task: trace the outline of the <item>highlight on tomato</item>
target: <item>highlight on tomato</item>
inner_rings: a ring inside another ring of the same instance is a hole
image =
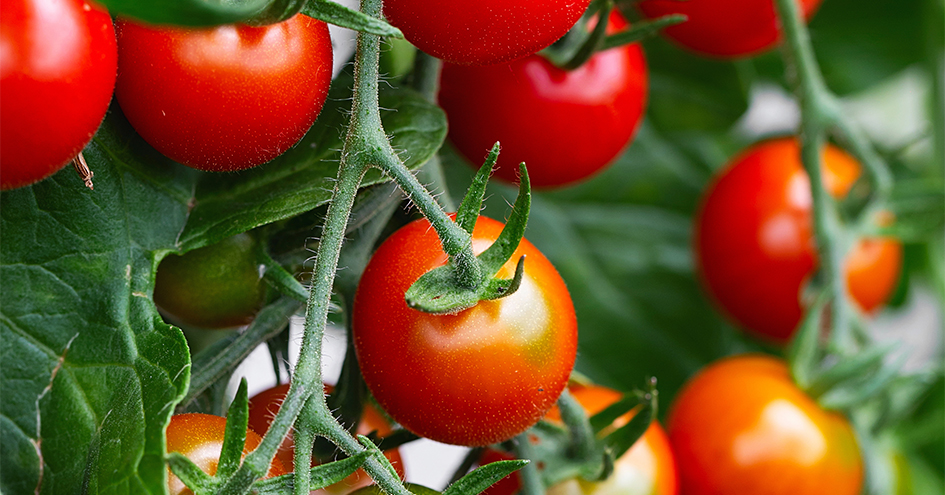
[[[749,148],[733,159],[713,180],[706,192],[695,218],[694,250],[697,270],[709,293],[726,314],[746,330],[763,339],[778,343],[787,342],[793,335],[802,315],[801,291],[817,266],[817,253],[813,234],[812,199],[809,180],[800,159],[800,146],[794,137],[766,140]],[[860,239],[847,256],[844,268],[848,290],[853,300],[865,312],[874,312],[890,297],[899,279],[902,261],[902,245],[897,239],[883,237]],[[839,199],[846,196],[861,172],[861,166],[854,158],[833,145],[827,145],[822,156],[824,184],[830,194]]]
[[[267,432],[289,390],[289,384],[285,383],[265,390],[252,397],[249,401],[249,428],[263,435]],[[391,425],[371,404],[366,404],[355,433],[361,435],[367,435],[374,432],[383,437],[393,432]],[[340,495],[368,485],[373,481],[363,469],[359,469],[337,484],[311,492],[315,494],[332,495]],[[276,458],[290,470],[294,470],[294,459],[295,447],[291,431],[277,450]],[[402,479],[406,477],[403,461],[399,449],[384,450],[384,454]],[[325,391],[330,394],[334,388],[326,383]],[[318,464],[313,457],[313,466]]]
[[[173,416],[166,430],[166,452],[177,452],[186,456],[208,475],[215,476],[222,449],[226,424],[226,418],[200,413],[188,413]],[[168,488],[171,495],[192,495],[192,491],[173,473],[169,473]],[[260,435],[249,429],[246,434],[242,457],[244,457],[258,447],[261,441]],[[266,478],[278,476],[288,472],[278,458],[274,458],[270,465]]]
[[[422,274],[448,261],[437,236],[427,220],[421,219],[402,227],[381,244],[372,257],[361,278],[353,306],[354,345],[365,382],[381,407],[399,424],[418,435],[448,444],[483,446],[509,439],[536,423],[555,402],[568,381],[576,357],[577,327],[573,304],[563,281],[549,261],[525,238],[495,277],[512,278],[518,259],[525,255],[524,276],[519,289],[505,298],[481,301],[475,306],[455,314],[435,315],[408,308],[404,293]],[[473,252],[479,254],[493,243],[503,228],[503,223],[480,216],[472,235]]]
[[[589,0],[576,0],[564,2],[557,0],[465,0],[451,1],[429,0],[385,0],[383,10],[390,23],[402,30],[406,39],[428,54],[452,63],[468,65],[490,65],[517,59],[534,53],[550,45],[567,33],[588,7]]]
[[[119,64],[116,98],[132,126],[151,146],[177,162],[205,171],[233,171],[253,167],[274,159],[298,142],[313,124],[324,103],[331,78],[332,48],[326,23],[299,14],[283,22],[265,26],[227,25],[201,29],[166,26],[148,26],[126,19],[117,21]]]
[[[750,57],[773,47],[781,40],[781,28],[773,0],[643,0],[637,6],[646,17],[653,19],[672,14],[685,14],[689,19],[679,24],[667,27],[663,31],[667,37],[686,48],[702,55],[727,59]],[[796,0],[804,20],[809,20],[820,4],[822,0]]]
[[[595,53],[589,60],[576,69],[568,71],[557,67],[541,55],[534,55],[506,64],[477,68],[444,63],[438,100],[449,118],[449,139],[469,162],[480,165],[486,151],[498,140],[502,148],[502,160],[494,174],[510,183],[517,181],[518,163],[526,162],[532,186],[539,188],[551,188],[577,183],[598,173],[614,161],[632,140],[642,119],[647,98],[648,74],[644,55],[639,43],[634,43]],[[608,34],[628,26],[622,16],[614,10],[609,19]]]
[[[264,303],[266,287],[262,280],[256,259],[257,240],[251,233],[242,233],[215,244],[190,251],[182,255],[169,255],[163,259],[157,269],[153,297],[155,303],[165,317],[174,324],[207,329],[226,329],[250,324]]]
[[[682,389],[671,408],[667,428],[679,471],[682,491],[688,495],[733,495],[740,494],[767,495],[856,495],[861,493],[864,469],[856,437],[850,423],[840,414],[824,410],[793,383],[786,363],[773,357],[758,355],[741,355],[717,361],[696,374]]]
[[[44,179],[64,167],[89,143],[105,116],[115,85],[117,66],[117,52],[115,32],[108,12],[96,3],[84,0],[4,0],[0,6],[0,91],[3,96],[0,100],[0,191],[26,186]]]

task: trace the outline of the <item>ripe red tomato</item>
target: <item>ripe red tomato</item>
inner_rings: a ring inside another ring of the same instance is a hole
[[[115,95],[128,119],[139,134],[161,153],[185,165],[208,171],[229,171],[245,169],[270,161],[294,145],[309,129],[322,108],[331,78],[332,50],[327,24],[303,15],[298,15],[286,21],[262,27],[230,25],[206,29],[144,26],[128,20],[118,20],[119,73]]]
[[[265,300],[265,286],[262,282],[256,259],[256,246],[258,241],[249,233],[242,233],[215,244],[194,250],[181,255],[169,255],[162,260],[156,272],[153,298],[155,303],[161,311],[172,323],[208,329],[220,329],[246,325],[252,322]]]
[[[553,495],[676,495],[678,491],[678,480],[674,458],[667,435],[658,422],[653,421],[642,437],[631,448],[615,461],[614,470],[610,478],[600,482],[590,482],[579,479],[565,481],[549,488],[547,494]],[[584,408],[588,415],[594,415],[621,399],[620,392],[601,386],[578,386],[570,386],[571,394]],[[521,489],[521,482],[518,473],[513,473],[486,490],[484,495],[513,495]],[[510,455],[487,449],[480,460],[482,465],[500,460],[513,459]],[[611,427],[600,433],[604,435],[626,424],[633,417],[631,412],[614,421]],[[546,421],[560,422],[560,413],[555,405],[545,416]]]
[[[688,495],[714,495],[743,494],[764,495],[856,495],[860,493],[863,477],[863,466],[855,435],[848,421],[841,415],[823,410],[793,383],[785,363],[771,356],[734,356],[712,364],[690,380],[677,397],[669,416],[668,431],[680,474],[682,492]]]
[[[553,404],[565,386],[576,357],[577,329],[573,305],[564,283],[550,262],[525,238],[497,276],[510,279],[520,256],[527,255],[521,287],[512,295],[499,299],[479,302],[476,306],[452,315],[433,315],[409,308],[403,298],[408,287],[423,274],[447,261],[437,236],[427,220],[421,219],[400,228],[379,247],[364,271],[354,300],[353,329],[357,355],[366,383],[380,405],[400,424],[418,435],[446,443],[473,446],[491,444],[511,438],[536,423]],[[480,216],[473,233],[473,250],[480,254],[497,238],[504,224]]]
[[[586,10],[589,0],[575,0],[564,2],[557,0],[493,0],[467,1],[411,0],[385,0],[383,13],[393,25],[401,29],[408,40],[426,53],[453,63],[473,65],[486,65],[509,61],[534,53],[550,45],[564,35]]]
[[[465,157],[478,167],[496,140],[502,144],[502,155],[495,174],[509,182],[517,181],[518,163],[527,162],[531,184],[536,187],[552,187],[570,184],[590,177],[612,162],[630,142],[642,118],[646,100],[648,79],[645,58],[639,44],[632,44],[596,53],[582,66],[570,72],[556,67],[543,57],[535,55],[504,65],[484,67],[468,67],[444,64],[439,101],[448,115],[450,140]],[[615,12],[610,18],[609,31],[615,31],[627,25],[621,16]]]
[[[709,292],[727,314],[748,331],[765,339],[783,343],[791,338],[802,316],[800,292],[817,265],[817,254],[812,232],[812,200],[808,178],[800,161],[799,146],[795,138],[782,138],[762,142],[746,150],[730,162],[709,187],[697,214],[695,224],[695,257],[698,270]],[[864,311],[873,311],[889,297],[899,278],[903,248],[897,240],[889,238],[861,240],[847,257],[845,269],[848,287],[853,298]],[[860,173],[860,165],[850,156],[832,145],[826,147],[823,154],[825,186],[834,197],[844,197]]]
[[[637,5],[646,17],[655,18],[672,14],[684,14],[688,16],[687,21],[664,29],[665,34],[679,44],[700,54],[723,58],[735,58],[751,56],[773,47],[780,39],[780,22],[777,16],[773,0],[644,0]],[[822,0],[798,0],[804,19],[810,19]]]
[[[282,384],[259,393],[249,400],[249,428],[265,435],[288,392],[289,384]],[[368,404],[364,409],[361,420],[356,430],[356,434],[367,435],[375,430],[379,436],[386,436],[393,431],[386,419],[372,406]],[[359,469],[344,480],[338,483],[311,493],[329,495],[341,495],[371,484],[372,480],[363,470]],[[294,441],[290,431],[277,452],[276,457],[290,470],[294,470]],[[406,476],[404,471],[402,458],[398,449],[394,448],[383,452],[402,479]],[[325,385],[326,392],[330,394],[334,387]],[[313,458],[313,465],[317,464]]]
[[[216,472],[223,443],[226,422],[225,418],[201,413],[190,413],[173,416],[166,430],[167,452],[178,452],[186,456],[211,477]],[[171,473],[168,480],[168,487],[171,495],[192,495],[192,491],[185,486],[181,480]],[[243,457],[257,448],[262,438],[251,429],[246,432],[246,438],[243,451]],[[266,478],[282,475],[288,473],[279,459],[274,457]]]
[[[5,190],[29,185],[53,174],[75,157],[91,139],[104,117],[115,85],[117,61],[116,39],[110,16],[104,8],[84,0],[3,0],[0,9],[0,91],[3,95],[0,103],[0,189]]]

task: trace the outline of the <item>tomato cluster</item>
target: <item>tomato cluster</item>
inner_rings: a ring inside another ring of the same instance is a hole
[[[812,228],[812,200],[809,181],[801,163],[799,145],[795,138],[781,138],[762,142],[744,151],[719,173],[707,190],[700,208],[696,215],[695,254],[698,270],[708,290],[727,314],[748,331],[772,342],[784,343],[793,335],[802,315],[801,292],[818,263]],[[845,267],[848,288],[852,297],[864,311],[873,311],[887,299],[898,281],[902,255],[901,243],[892,238],[872,238],[859,241],[848,256]],[[860,174],[860,165],[849,155],[831,145],[824,149],[822,178],[829,193],[838,198],[845,197]]]

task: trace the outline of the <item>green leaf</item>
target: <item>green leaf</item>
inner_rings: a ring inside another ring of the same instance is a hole
[[[346,458],[311,468],[311,490],[317,490],[339,482],[358,469],[373,452],[365,451]],[[253,483],[254,490],[261,495],[290,494],[294,485],[295,474],[287,474]]]
[[[227,479],[239,468],[246,439],[248,424],[248,395],[246,378],[242,377],[236,396],[231,403],[226,416],[226,427],[216,476],[222,479]]]
[[[70,167],[33,186],[0,193],[0,229],[4,233],[0,251],[0,354],[4,363],[0,373],[3,448],[0,455],[0,492],[72,493],[83,487],[90,493],[165,493],[164,428],[191,378],[188,350],[182,332],[163,323],[150,299],[157,258],[154,251],[171,247],[186,218],[187,180],[175,181],[175,173],[159,168],[138,168],[133,160],[119,160],[115,150],[106,146],[108,139],[95,141],[86,148],[85,157],[96,174],[94,191],[89,191]]]
[[[402,32],[397,28],[380,19],[367,15],[355,10],[350,9],[331,0],[309,0],[302,9],[302,13],[309,16],[331,24],[361,32],[382,36],[398,38],[403,38]]]
[[[208,0],[165,0],[160,2],[139,0],[102,0],[98,1],[107,8],[112,15],[122,15],[139,19],[152,24],[172,24],[190,26],[208,26],[231,23],[247,20],[265,9],[274,0],[249,0],[236,2],[232,1]]]

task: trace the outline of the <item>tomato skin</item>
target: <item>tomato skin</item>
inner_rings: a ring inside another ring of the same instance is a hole
[[[683,493],[694,495],[752,494],[757,495],[858,495],[863,481],[863,465],[853,429],[843,416],[822,409],[793,383],[785,362],[771,357],[758,355],[744,355],[723,359],[702,370],[684,386],[671,409],[668,424],[669,437],[677,460]]]
[[[183,164],[206,171],[229,171],[245,169],[270,161],[290,148],[308,131],[323,106],[331,78],[332,52],[327,24],[303,15],[298,15],[281,23],[260,27],[229,25],[205,29],[145,26],[128,20],[118,20],[119,72],[115,95],[130,123],[146,141],[163,154]]]
[[[780,26],[773,0],[690,0],[683,2],[672,0],[644,0],[637,5],[645,16],[652,19],[672,14],[684,14],[688,16],[688,21],[663,29],[665,35],[684,47],[703,55],[726,59],[748,57],[772,48],[780,39]],[[797,0],[804,20],[809,20],[820,4],[822,0]]]
[[[114,29],[108,11],[94,3],[82,0],[4,0],[0,9],[0,91],[4,95],[0,102],[0,189],[5,190],[26,186],[50,176],[69,162],[88,144],[105,116],[114,89],[117,67],[117,49]]]
[[[581,67],[569,72],[556,67],[543,57],[534,55],[503,65],[474,68],[444,63],[439,101],[448,116],[450,140],[465,157],[478,168],[495,141],[501,142],[502,150],[495,175],[511,183],[517,180],[519,162],[526,162],[532,186],[542,188],[560,187],[587,179],[614,161],[632,139],[642,119],[647,97],[648,75],[644,54],[638,43],[596,53]],[[627,24],[622,17],[613,13],[608,29],[613,32]]]
[[[258,393],[249,400],[249,427],[253,430],[265,435],[286,396],[290,385],[288,383],[276,386]],[[393,430],[385,418],[371,404],[366,404],[356,434],[367,435],[375,430],[382,437],[390,434]],[[341,495],[371,484],[372,480],[367,473],[360,469],[340,482],[311,493],[323,495]],[[294,469],[294,442],[291,431],[278,449],[276,456],[290,471]],[[383,452],[397,472],[401,479],[405,479],[402,457],[399,450],[395,448]],[[325,384],[325,391],[330,394],[334,387]],[[317,464],[313,458],[313,465]]]
[[[386,0],[383,7],[385,15],[391,24],[401,29],[407,40],[428,54],[453,63],[468,65],[490,65],[517,59],[534,53],[550,45],[564,35],[576,22],[587,8],[590,0],[490,0],[468,1],[410,0]]]
[[[673,454],[665,430],[654,420],[644,434],[631,448],[615,461],[614,471],[609,479],[599,482],[593,482],[577,479],[569,480],[550,487],[546,492],[551,495],[678,495],[678,477]],[[620,399],[622,395],[613,389],[596,385],[572,385],[569,389],[575,400],[583,406],[588,415],[599,413]],[[483,493],[487,495],[513,495],[521,489],[521,482],[518,473],[513,473],[495,484]],[[480,465],[502,460],[514,459],[511,455],[488,449],[480,459]],[[615,420],[611,427],[600,433],[604,435],[624,425],[633,417],[631,412]],[[545,416],[546,420],[561,423],[560,414],[556,405]]]
[[[734,158],[709,186],[696,216],[694,247],[697,269],[708,291],[728,315],[744,328],[759,337],[777,343],[785,343],[792,337],[802,315],[800,291],[817,266],[817,252],[813,237],[812,200],[809,181],[801,163],[799,145],[795,138],[779,138],[756,144]],[[845,267],[848,288],[854,300],[865,312],[873,311],[890,296],[898,281],[902,258],[902,245],[893,238],[862,239],[848,255]],[[860,166],[853,158],[831,144],[825,148],[823,156],[825,188],[835,197],[845,196],[860,173]]]
[[[174,323],[207,329],[222,329],[250,324],[264,303],[265,286],[262,282],[255,254],[257,240],[248,233],[242,233],[224,240],[219,243],[194,250],[181,255],[169,255],[162,260],[156,272],[154,291],[154,301],[163,314]]]
[[[187,413],[173,416],[166,430],[166,452],[178,452],[186,456],[205,472],[211,476],[216,473],[223,442],[226,424],[226,418],[200,413]],[[192,495],[192,491],[184,485],[182,481],[173,474],[169,473],[168,487],[171,495]],[[257,448],[262,438],[251,429],[246,432],[246,438],[242,458]],[[270,465],[266,478],[278,476],[288,472],[278,458],[274,458]]]
[[[378,248],[364,271],[354,300],[353,321],[354,343],[364,379],[379,404],[401,425],[416,434],[445,443],[472,446],[492,444],[512,437],[536,423],[553,404],[566,384],[576,356],[577,328],[573,305],[563,281],[548,260],[525,238],[497,276],[510,279],[519,258],[526,255],[522,285],[512,296],[484,302],[453,315],[432,315],[408,308],[403,297],[408,287],[424,273],[447,262],[437,235],[424,218],[400,228]],[[473,251],[480,254],[497,238],[504,224],[480,216],[473,233]]]

